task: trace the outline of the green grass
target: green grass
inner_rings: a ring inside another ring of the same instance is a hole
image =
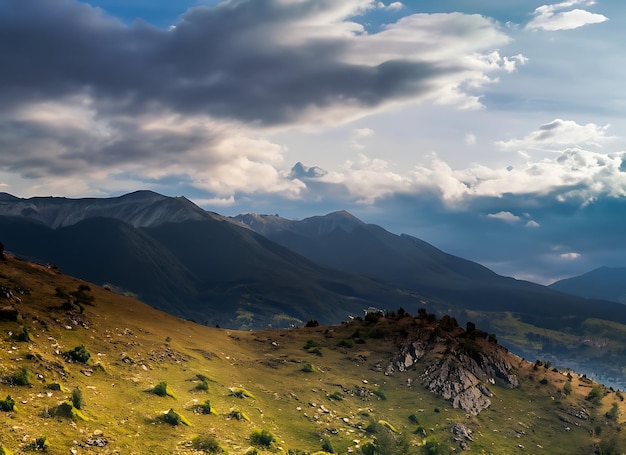
[[[47,436],[48,454],[68,453],[76,442],[88,452],[86,440],[104,438],[108,444],[98,453],[165,453],[194,454],[194,447],[209,454],[216,445],[233,454],[246,453],[254,430],[265,429],[276,439],[269,449],[306,453],[320,452],[323,437],[329,439],[336,454],[358,453],[356,439],[361,447],[377,437],[364,431],[373,420],[389,438],[405,438],[418,453],[427,441],[436,441],[441,454],[461,451],[451,438],[451,424],[462,423],[474,431],[469,453],[521,453],[518,444],[522,444],[528,453],[577,453],[617,438],[618,447],[626,447],[626,432],[617,431],[626,421],[626,403],[608,388],[596,404],[585,400],[594,385],[573,374],[570,394],[561,393],[568,377],[548,369],[533,370],[533,364],[516,358],[514,366],[523,384],[514,390],[488,385],[495,392],[490,409],[469,418],[446,401],[425,390],[418,380],[425,367],[419,363],[413,371],[384,375],[384,369],[396,351],[402,330],[410,330],[411,318],[398,322],[382,318],[374,325],[359,321],[334,327],[314,327],[276,331],[233,331],[210,328],[168,316],[133,300],[90,285],[94,305],[85,305],[83,315],[87,327],[73,324],[59,305],[54,288],[77,289],[81,282],[44,267],[11,260],[0,266],[0,285],[10,288],[18,282],[32,290],[19,304],[22,320],[0,320],[0,331],[17,333],[24,326],[33,340],[22,344],[8,337],[0,339],[0,377],[6,380],[22,370],[30,372],[29,384],[21,386],[0,381],[0,398],[10,395],[20,410],[3,419],[12,431],[2,431],[2,445],[20,455],[38,437]],[[562,409],[585,406],[591,417],[566,432]],[[91,355],[87,363],[64,361],[63,352],[84,345]],[[77,419],[71,401],[71,390],[81,389],[86,420]],[[379,338],[349,347],[336,345],[356,333],[360,336],[373,333]],[[303,356],[324,374],[303,374]],[[162,398],[145,393],[165,382],[165,394]],[[61,403],[66,403],[64,416],[46,417]],[[308,350],[323,349],[323,357],[311,357],[302,348],[309,344]],[[195,385],[209,383],[210,393],[199,393]],[[172,416],[173,425],[164,422],[171,406]],[[594,436],[595,426],[602,426],[601,436]],[[257,447],[258,454],[269,453],[262,445]],[[168,390],[176,392],[176,401],[168,397]],[[547,385],[538,384],[545,376]],[[407,378],[415,380],[409,388]]]

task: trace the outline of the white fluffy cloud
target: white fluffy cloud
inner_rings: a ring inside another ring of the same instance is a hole
[[[486,217],[500,220],[511,223],[519,222],[521,219],[520,217],[508,211],[500,211],[500,212],[492,214],[488,214]]]
[[[600,23],[608,20],[607,17],[601,14],[592,13],[586,10],[573,7],[580,6],[590,6],[595,4],[595,1],[587,0],[573,0],[562,2],[557,4],[545,5],[536,8],[533,19],[525,27],[531,30],[539,30],[554,31],[575,29],[587,25]]]
[[[503,150],[517,150],[526,151],[539,150],[558,151],[563,149],[563,147],[577,147],[590,146],[599,147],[616,138],[607,135],[607,131],[610,125],[601,126],[593,123],[582,125],[570,120],[555,119],[551,122],[543,125],[537,130],[532,132],[523,138],[497,142],[496,146]]]

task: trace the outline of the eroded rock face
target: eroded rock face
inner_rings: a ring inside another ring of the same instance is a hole
[[[463,365],[460,358],[453,356],[449,356],[432,364],[427,368],[422,377],[422,381],[428,390],[438,395],[451,402],[453,407],[462,409],[467,412],[475,415],[490,406],[491,402],[488,398],[494,394],[485,386],[480,381],[472,372]]]
[[[496,384],[508,388],[518,388],[519,381],[503,348],[494,344],[483,344],[485,349],[474,350],[470,356],[463,347],[466,339],[464,336],[441,336],[431,332],[423,332],[418,337],[402,345],[396,359],[390,363],[388,370],[407,371],[418,363],[422,362],[428,365],[421,377],[421,381],[427,389],[449,401],[454,408],[458,408],[475,415],[491,405],[490,398],[494,395],[488,385]]]

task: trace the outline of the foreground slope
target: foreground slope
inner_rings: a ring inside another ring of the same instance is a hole
[[[376,314],[338,326],[284,330],[245,332],[209,328],[170,316],[131,299],[64,275],[53,269],[9,258],[0,262],[0,407],[0,445],[20,455],[47,445],[47,453],[163,454],[219,453],[218,445],[233,454],[273,452],[298,454],[320,452],[386,454],[454,453],[464,449],[479,453],[533,453],[568,454],[615,453],[626,444],[625,435],[618,431],[625,419],[622,396],[578,376],[554,371],[548,365],[532,364],[507,352],[495,343],[494,337],[470,326],[466,332],[450,316],[437,320],[422,310],[417,318],[400,312],[382,317]],[[81,390],[80,410],[75,409],[77,390]]]

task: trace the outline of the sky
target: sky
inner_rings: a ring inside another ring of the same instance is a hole
[[[447,252],[476,261],[499,273],[545,284],[603,266],[626,266],[626,90],[626,55],[622,41],[626,4],[621,0],[567,0],[555,3],[531,0],[407,0],[403,1],[329,0],[0,0],[0,190],[18,196],[110,197],[142,189],[190,199],[205,209],[228,215],[246,212],[277,214],[294,220],[342,209],[392,232],[414,235]]]

